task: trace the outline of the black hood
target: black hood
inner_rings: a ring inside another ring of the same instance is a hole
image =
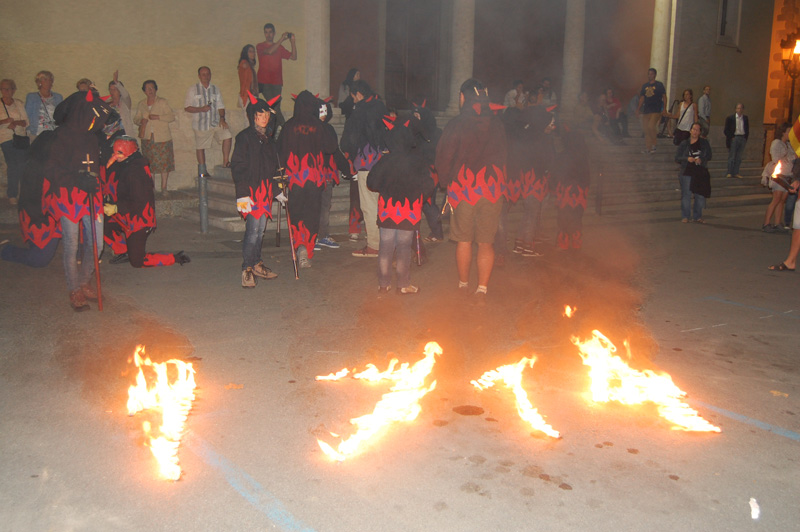
[[[396,123],[392,129],[386,132],[385,137],[386,146],[391,154],[406,154],[410,153],[414,146],[413,134],[409,128],[402,124]]]
[[[319,112],[321,100],[306,90],[303,90],[297,97],[295,101],[294,112],[294,118],[301,122],[308,123],[312,123],[319,120]]]
[[[96,91],[78,91],[65,99],[56,107],[53,117],[58,126],[78,132],[96,132],[101,131],[111,117],[113,110],[101,99]]]
[[[427,141],[431,141],[434,137],[437,127],[437,123],[432,111],[426,107],[418,106],[414,106],[412,109],[412,114],[411,125],[413,133],[422,137]],[[419,118],[418,120],[414,114],[415,113],[419,114]]]

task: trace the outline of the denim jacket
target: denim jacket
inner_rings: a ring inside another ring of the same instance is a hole
[[[39,124],[39,113],[42,106],[42,100],[38,92],[27,93],[25,105],[25,109],[28,115],[29,123],[27,129],[30,135],[36,135]],[[63,96],[60,94],[55,92],[51,92],[56,106],[63,101]]]

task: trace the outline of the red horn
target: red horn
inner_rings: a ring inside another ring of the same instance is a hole
[[[421,107],[424,108],[426,107],[426,103],[427,99],[424,99],[422,104]]]
[[[267,102],[271,108],[272,107],[280,100],[281,96],[282,95],[278,95],[272,99],[267,101]],[[293,95],[294,98],[297,98],[295,97],[297,96]]]
[[[551,106],[546,108],[547,113],[548,112],[552,112],[556,109],[558,105],[556,104],[555,104]]]
[[[404,127],[408,128],[410,124],[410,120],[408,120],[404,123]]]
[[[319,99],[319,93],[316,93],[315,96],[315,98]]]
[[[384,120],[388,120],[393,122],[396,120],[396,116],[388,115],[384,115]]]
[[[89,102],[93,102],[93,95],[91,89],[89,90],[87,90],[86,101]]]
[[[472,107],[479,116],[481,113],[481,107],[480,103],[475,102]]]
[[[384,117],[383,122],[387,128],[387,129],[391,130],[393,129],[395,125],[392,121],[387,119],[388,117]]]
[[[249,97],[249,100],[252,105],[254,105],[257,103],[257,99],[248,89],[247,93]]]
[[[292,93],[291,95],[293,100],[296,100],[298,96],[297,95],[297,94]]]
[[[102,101],[107,102],[111,100],[111,95],[106,96],[102,97],[101,96],[101,100],[104,100]]]
[[[489,103],[489,108],[495,113],[507,108],[505,106],[498,104],[493,103]]]
[[[330,103],[332,100],[332,96],[331,96],[327,97],[327,98],[323,100],[326,103]]]

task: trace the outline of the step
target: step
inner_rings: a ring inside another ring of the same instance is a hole
[[[646,203],[628,203],[616,205],[602,206],[599,214],[604,215],[639,213],[671,210],[677,213],[680,213],[680,199],[668,200]],[[771,200],[770,196],[765,194],[757,194],[734,196],[715,196],[712,190],[712,197],[707,199],[706,209],[720,209],[753,205],[768,205]]]

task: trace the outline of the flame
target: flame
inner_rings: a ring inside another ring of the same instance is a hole
[[[713,425],[700,416],[697,411],[680,401],[686,394],[675,385],[668,373],[658,374],[651,370],[640,371],[633,369],[618,356],[614,355],[616,348],[612,342],[598,331],[594,329],[592,338],[583,342],[572,336],[571,341],[577,346],[584,364],[590,367],[591,389],[592,399],[597,402],[617,401],[627,405],[639,404],[649,401],[655,403],[661,416],[676,425],[674,430],[720,432],[721,429]]]
[[[800,54],[800,40],[796,40],[796,44],[794,50],[793,49],[793,54]]]
[[[778,161],[777,165],[776,165],[772,174],[773,179],[774,178],[780,175],[782,170],[782,165],[781,161]]]
[[[518,363],[501,366],[494,370],[487,371],[477,381],[473,379],[470,383],[480,391],[492,387],[499,380],[504,381],[506,387],[512,389],[516,399],[518,412],[521,418],[528,423],[536,430],[540,431],[554,438],[560,438],[560,434],[550,426],[532,405],[522,385],[522,372],[526,366],[533,368],[536,357],[527,358],[523,357]]]
[[[154,363],[145,354],[145,347],[141,345],[136,348],[133,359],[139,371],[136,378],[136,385],[129,387],[127,407],[131,416],[141,411],[151,409],[160,410],[162,417],[162,423],[158,430],[158,434],[154,435],[151,425],[148,421],[142,422],[145,435],[149,440],[148,444],[159,465],[161,474],[165,479],[178,480],[181,475],[181,469],[178,462],[177,453],[186,420],[191,409],[196,385],[194,378],[195,371],[190,364],[173,358],[164,363]],[[155,382],[149,387],[142,366],[148,366],[156,374]],[[168,382],[168,365],[173,365],[178,374],[172,383]]]
[[[396,422],[403,421],[414,421],[421,410],[419,402],[426,394],[435,389],[436,383],[435,379],[428,387],[424,385],[425,380],[432,371],[436,355],[442,355],[442,348],[435,342],[429,342],[424,349],[425,357],[411,366],[406,362],[396,369],[397,359],[392,359],[387,370],[381,373],[374,365],[369,364],[364,372],[353,374],[353,378],[377,382],[381,380],[389,380],[394,383],[389,392],[383,395],[371,414],[351,419],[350,423],[357,427],[357,431],[348,438],[340,442],[336,449],[322,440],[317,440],[320,447],[327,456],[338,461],[343,461],[357,452],[361,444],[374,436],[382,429]],[[331,432],[334,437],[339,436]]]
[[[570,305],[565,305],[564,316],[569,318],[573,317],[578,308],[574,307],[571,307]]]
[[[339,380],[349,374],[349,370],[347,368],[343,368],[343,369],[335,373],[331,373],[326,376],[316,376],[315,379],[319,381],[322,380],[328,380],[332,381]]]

